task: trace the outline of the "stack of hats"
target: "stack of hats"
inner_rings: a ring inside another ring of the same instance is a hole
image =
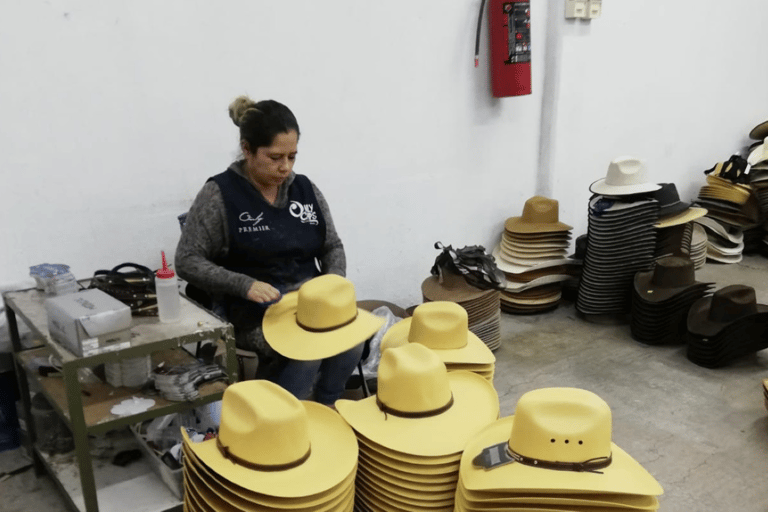
[[[631,322],[631,335],[635,340],[652,345],[683,343],[686,341],[688,311],[693,303],[705,296],[714,284],[695,282],[694,264],[690,259],[679,257],[666,257],[658,260],[653,270],[637,273],[634,280]]]
[[[356,509],[366,511],[424,510],[453,512],[461,456],[466,445],[479,432],[499,417],[499,402],[497,392],[486,379],[471,372],[461,371],[448,372],[435,352],[416,342],[384,350],[380,363],[377,395],[357,401],[339,400],[335,404],[340,415],[355,430],[360,446],[359,465],[356,482]]]
[[[612,421],[610,408],[600,397],[586,390],[571,388],[546,388],[529,391],[518,400],[515,415],[498,420],[478,434],[467,447],[461,460],[455,512],[471,512],[513,510],[548,511],[604,510],[644,511],[657,510],[659,506],[657,497],[663,493],[661,486],[643,467],[611,440]]]
[[[649,182],[646,178],[646,167],[641,161],[630,157],[621,157],[610,163],[606,177],[595,182],[589,188],[595,195],[590,201],[589,208],[587,245],[576,305],[577,310],[588,319],[604,316],[622,315],[630,312],[633,279],[636,273],[650,268],[655,258],[656,246],[656,230],[655,225],[658,221],[659,203],[648,195],[662,187],[658,184]]]
[[[758,198],[762,224],[756,231],[760,232],[761,236],[761,243],[757,244],[762,252],[768,256],[768,145],[765,140],[768,140],[768,121],[765,121],[751,130],[749,134],[750,139],[759,141],[751,146],[747,160],[751,167],[749,174],[749,183],[755,192]],[[748,244],[745,250],[750,252],[752,239],[751,238],[744,243]]]
[[[698,365],[709,368],[722,367],[737,359],[764,349],[768,348],[768,305],[757,304],[754,288],[744,285],[730,285],[719,290],[709,297],[702,298],[691,306],[687,320],[688,337],[687,358]]]
[[[484,290],[471,285],[460,275],[445,272],[439,277],[433,275],[424,280],[421,287],[424,302],[439,301],[447,301],[454,302],[464,308],[468,315],[468,324],[469,330],[485,343],[492,350],[499,349],[501,342],[500,315],[499,301],[500,291],[492,289]]]
[[[332,408],[312,402],[301,402],[280,386],[264,380],[250,380],[233,384],[225,390],[222,400],[220,425],[218,436],[201,442],[193,443],[183,427],[184,509],[191,511],[230,510],[352,511],[354,506],[355,480],[359,450],[354,432]]]
[[[562,283],[572,277],[566,272],[568,248],[571,238],[571,227],[559,221],[559,201],[540,196],[534,196],[525,202],[522,216],[509,218],[505,221],[505,229],[500,242],[493,252],[499,268],[507,278],[506,289],[501,292],[501,308],[505,313],[524,314],[538,313],[551,310],[557,307],[562,297]]]
[[[693,221],[692,226],[691,245],[689,257],[693,261],[695,270],[698,270],[702,268],[706,262],[707,255],[708,239],[706,230],[702,225]]]
[[[744,242],[744,232],[737,228],[707,216],[696,220],[695,223],[700,225],[705,229],[707,237],[707,246],[706,257],[711,260],[721,263],[737,263],[741,261],[743,256]]]
[[[729,161],[717,163],[712,169],[707,170],[707,185],[701,187],[698,198],[696,202],[708,210],[708,216],[743,230],[758,223],[759,219],[759,205],[757,197],[752,188],[747,182],[749,178],[746,173],[747,161],[740,157],[734,156]]]
[[[480,375],[492,383],[495,370],[495,356],[487,346],[473,333],[468,328],[468,316],[466,310],[456,303],[444,301],[423,303],[416,307],[412,316],[399,321],[387,330],[381,342],[381,352],[410,343],[419,343],[433,350],[445,365],[448,371],[466,370]]]
[[[659,219],[655,226],[658,228],[655,255],[657,259],[667,256],[690,256],[692,237],[692,221],[702,217],[707,213],[707,209],[691,206],[691,203],[681,201],[675,183],[662,183],[660,189],[653,193],[653,197],[659,202]]]

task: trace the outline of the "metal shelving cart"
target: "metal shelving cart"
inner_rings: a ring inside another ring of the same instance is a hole
[[[23,409],[28,434],[25,444],[39,474],[48,471],[73,510],[88,512],[108,511],[157,512],[182,509],[182,504],[155,475],[146,464],[132,464],[121,473],[120,468],[95,474],[89,443],[89,435],[98,435],[160,416],[181,412],[221,399],[227,383],[219,381],[201,384],[197,400],[186,402],[167,401],[159,395],[145,396],[156,402],[148,411],[128,416],[116,416],[110,412],[113,406],[133,397],[144,398],[140,390],[113,387],[103,382],[91,379],[81,382],[81,370],[102,364],[151,354],[154,365],[162,361],[173,364],[195,361],[193,357],[184,347],[210,340],[218,344],[230,384],[238,380],[233,326],[183,296],[181,300],[182,320],[172,324],[162,324],[157,317],[133,317],[131,329],[131,347],[86,357],[75,356],[49,336],[44,301],[46,297],[42,291],[29,289],[3,293]],[[75,446],[74,463],[62,466],[35,445],[35,430],[31,406],[30,387],[31,379],[35,379],[35,387],[40,389],[72,432]],[[62,363],[61,377],[44,377],[35,372],[32,360],[52,355]],[[17,316],[30,328],[34,342],[22,342],[17,321]]]

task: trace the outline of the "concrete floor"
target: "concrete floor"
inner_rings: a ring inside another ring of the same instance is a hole
[[[714,370],[698,367],[686,359],[684,346],[661,347],[645,346],[631,339],[628,325],[600,325],[587,323],[577,318],[573,304],[565,304],[553,312],[537,316],[502,315],[503,346],[498,350],[495,383],[501,399],[502,416],[513,414],[519,396],[530,390],[543,387],[568,386],[584,388],[594,392],[608,402],[613,411],[613,441],[639,461],[663,486],[665,493],[660,499],[661,511],[716,511],[765,512],[768,508],[768,487],[763,479],[768,472],[768,415],[763,402],[761,379],[768,378],[768,351],[749,356],[725,368]],[[0,482],[0,512],[38,511],[57,512],[66,510],[57,490],[48,477],[36,478],[31,471]],[[730,284],[746,284],[756,288],[759,303],[768,304],[768,259],[752,255],[737,265],[708,264],[697,273],[697,280],[717,282],[717,289]],[[0,473],[28,463],[20,449],[0,453]]]

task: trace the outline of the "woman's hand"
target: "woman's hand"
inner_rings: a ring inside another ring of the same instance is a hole
[[[282,296],[278,290],[268,283],[259,281],[255,281],[250,288],[247,295],[247,299],[259,303],[264,303],[277,301]]]

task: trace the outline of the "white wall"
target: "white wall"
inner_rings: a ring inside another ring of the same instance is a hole
[[[325,193],[347,250],[349,276],[357,286],[359,298],[381,298],[407,306],[421,301],[420,287],[438,253],[432,243],[494,246],[507,217],[520,214],[524,200],[539,191],[561,200],[561,219],[584,231],[588,184],[602,176],[611,158],[628,153],[646,158],[653,178],[674,182],[691,197],[704,179],[700,171],[739,149],[748,130],[768,116],[767,69],[762,63],[760,20],[768,19],[768,3],[731,1],[726,12],[716,0],[698,1],[696,13],[686,11],[691,2],[676,0],[657,4],[605,1],[603,16],[589,24],[562,20],[562,0],[533,0],[533,95],[496,100],[489,95],[486,26],[480,68],[473,68],[474,33],[479,0],[444,2],[279,1],[229,0],[218,1],[0,0],[0,289],[28,278],[28,266],[45,262],[69,264],[78,278],[129,260],[157,268],[161,249],[173,256],[180,231],[175,217],[186,210],[206,178],[223,170],[237,153],[237,130],[227,116],[227,103],[241,93],[284,101],[297,115],[302,131],[296,171],[309,175]]]

